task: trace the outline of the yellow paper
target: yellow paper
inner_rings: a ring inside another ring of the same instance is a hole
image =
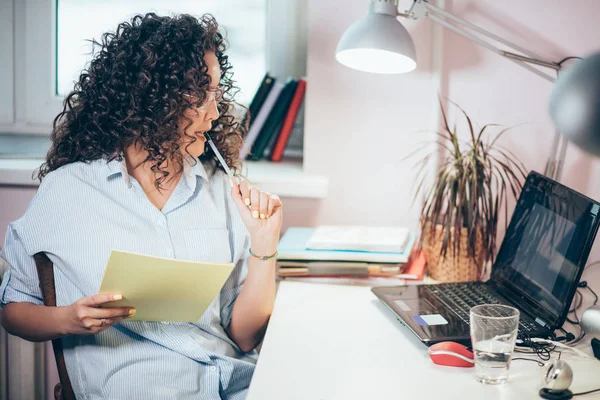
[[[102,307],[135,307],[136,315],[127,320],[182,322],[197,322],[218,294],[234,267],[234,263],[210,263],[175,260],[112,250],[99,293],[109,294],[110,293],[121,294],[123,299],[115,302],[107,303]]]

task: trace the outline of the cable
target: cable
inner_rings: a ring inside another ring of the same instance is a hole
[[[531,341],[535,343],[550,343],[557,347],[568,349],[574,352],[579,356],[586,359],[591,359],[596,360],[596,358],[585,353],[578,349],[574,347],[569,346],[569,345],[545,339],[537,338],[532,338]]]
[[[537,363],[539,367],[541,367],[545,366],[545,363],[541,361],[532,359],[524,358],[512,358],[512,361],[519,360],[530,361],[535,362]]]
[[[542,343],[534,341],[528,334],[527,332],[520,333],[518,338],[522,345],[515,348],[515,352],[523,354],[534,354],[538,356],[542,361],[549,361],[551,358],[551,353],[556,350],[556,346],[552,343]],[[526,348],[530,349],[532,351],[524,351],[523,349],[519,349],[519,347]]]
[[[593,305],[596,305],[598,301],[598,296],[591,288],[587,283],[587,281],[584,281],[579,284],[579,287],[586,288],[590,291],[595,298]]]
[[[596,265],[600,265],[600,260],[596,260],[598,261],[595,261],[591,263],[587,264],[588,265],[584,268],[587,269],[591,267]]]
[[[573,394],[573,396],[576,396],[588,394],[600,391],[600,388],[596,389],[584,392],[576,393]]]
[[[557,65],[561,66],[563,63],[569,60],[573,59],[577,59],[582,60],[583,58],[575,56],[570,56],[562,59],[561,61],[557,62]]]

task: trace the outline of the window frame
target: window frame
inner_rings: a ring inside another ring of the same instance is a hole
[[[52,121],[62,109],[63,97],[55,95],[56,59],[56,0],[0,0],[0,24],[6,23],[5,35],[0,35],[0,51],[6,49],[6,56],[0,64],[0,73],[9,78],[0,83],[0,133],[49,135],[51,131]],[[266,0],[267,23],[266,32],[266,65],[269,72],[284,81],[289,76],[306,76],[307,32],[307,3],[302,0],[279,1],[275,0]]]
[[[14,33],[14,5],[12,0],[0,0],[0,52],[3,56],[0,62],[0,73],[3,77],[14,78],[14,43],[13,39]],[[14,79],[2,79],[0,82],[0,124],[14,124]]]

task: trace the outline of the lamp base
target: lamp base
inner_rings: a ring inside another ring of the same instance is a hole
[[[561,391],[553,391],[546,388],[544,388],[540,390],[539,394],[543,399],[556,400],[568,400],[573,398],[573,393],[569,390],[568,389]]]
[[[593,351],[595,357],[600,360],[600,340],[595,338],[594,338],[591,340],[591,344]]]

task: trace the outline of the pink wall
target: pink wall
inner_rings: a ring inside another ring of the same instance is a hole
[[[305,169],[311,173],[326,175],[329,179],[329,195],[325,200],[285,199],[285,227],[335,223],[417,226],[418,207],[412,207],[413,163],[401,160],[432,136],[418,132],[435,129],[438,117],[437,92],[441,93],[462,106],[479,124],[496,123],[507,125],[524,124],[505,136],[501,143],[516,154],[531,169],[542,171],[549,152],[553,129],[547,113],[547,99],[551,85],[535,75],[447,30],[443,30],[443,50],[438,53],[432,43],[432,26],[429,20],[409,21],[405,24],[415,39],[419,64],[417,71],[405,75],[388,76],[363,73],[343,67],[335,61],[334,54],[338,40],[348,26],[365,14],[369,0],[308,0],[309,32],[307,78],[309,82],[306,95]],[[445,8],[551,60],[557,60],[570,55],[584,55],[600,48],[600,3],[596,0],[553,1],[535,0],[508,0],[501,2],[489,0],[445,0]],[[594,184],[600,177],[600,161],[595,161],[570,145],[561,182],[595,199],[600,199],[600,186]],[[3,238],[5,225],[20,214],[33,194],[33,189],[0,189],[0,238]],[[585,273],[600,289],[600,267]],[[593,250],[589,261],[600,260],[600,239]],[[441,81],[436,72],[434,57],[442,57]],[[400,9],[408,8],[412,1],[400,0]]]
[[[407,24],[414,37],[419,53],[419,68],[411,74],[390,76],[363,73],[345,67],[335,61],[335,48],[345,29],[366,14],[369,2],[365,0],[349,0],[342,2],[331,0],[309,0],[309,33],[307,71],[308,83],[306,96],[305,133],[305,169],[312,173],[326,175],[329,179],[329,193],[320,208],[310,211],[318,214],[318,222],[324,224],[345,223],[383,225],[415,225],[418,218],[417,208],[411,209],[412,197],[410,189],[413,182],[412,162],[403,162],[402,158],[418,148],[420,142],[431,135],[416,133],[433,127],[436,113],[435,104],[437,86],[431,70],[431,27],[429,21]]]
[[[341,7],[338,0],[309,0],[308,84],[306,98],[305,169],[329,176],[329,194],[319,207],[302,210],[307,215],[316,215],[317,223],[347,223],[414,226],[418,218],[418,207],[411,207],[414,172],[410,163],[400,161],[415,149],[424,136],[417,132],[436,127],[438,92],[461,105],[479,124],[496,123],[509,126],[523,123],[504,137],[500,143],[516,154],[528,168],[543,172],[554,132],[547,111],[547,102],[551,84],[517,65],[444,29],[441,55],[432,42],[431,22],[427,20],[405,22],[414,39],[419,59],[417,71],[401,76],[370,75],[345,68],[335,61],[334,54],[337,42],[347,27],[365,14],[369,0],[346,0]],[[600,27],[597,22],[600,15],[600,2],[595,0],[555,1],[533,0],[508,0],[501,2],[489,0],[445,0],[444,8],[548,59],[557,61],[569,55],[583,56],[600,48]],[[570,145],[561,182],[595,199],[600,199],[600,186],[594,184],[600,177],[600,161],[595,161]],[[600,267],[585,272],[584,276],[600,289]],[[442,58],[441,81],[437,80],[436,70],[432,63],[432,54]],[[598,240],[588,260],[600,260],[600,240]],[[400,0],[400,10],[408,8],[413,1]]]
[[[443,55],[445,95],[459,104],[480,124],[497,123],[508,126],[519,125],[504,136],[500,143],[519,157],[528,168],[543,172],[546,161],[550,153],[554,129],[547,110],[547,103],[552,84],[515,64],[472,43],[447,29],[444,33]],[[492,0],[447,0],[445,8],[455,14],[535,53],[547,60],[558,61],[568,56],[585,56],[600,49],[600,24],[600,2],[593,0],[580,0],[567,2],[536,0],[507,0],[500,3]],[[600,187],[596,183],[600,177],[600,160],[596,160],[569,144],[561,182],[595,199],[600,199]],[[600,289],[600,269],[596,268],[583,274],[596,288]],[[589,262],[600,260],[600,240],[597,240],[589,258]],[[542,69],[552,75],[552,70]]]

